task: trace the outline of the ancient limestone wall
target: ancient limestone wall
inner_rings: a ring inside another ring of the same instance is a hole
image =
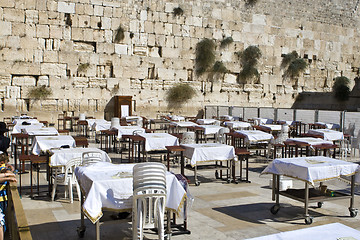
[[[360,63],[359,50],[359,18],[358,1],[349,0],[319,1],[307,0],[297,1],[259,0],[251,7],[243,0],[207,0],[201,1],[179,0],[168,1],[158,0],[0,0],[0,117],[26,113],[54,122],[58,113],[66,111],[76,115],[82,112],[97,117],[111,116],[112,108],[112,97],[116,95],[131,95],[136,103],[136,114],[153,117],[160,113],[168,112],[165,96],[166,90],[178,82],[187,82],[197,89],[197,96],[176,113],[193,115],[206,104],[227,105],[290,107],[299,92],[308,91],[330,92],[334,77],[342,75],[352,79],[358,74]],[[194,71],[195,45],[204,38],[215,39],[217,46],[217,59],[224,62],[230,73],[218,76],[212,88],[207,76],[197,77]],[[262,51],[259,67],[260,81],[238,84],[236,80],[241,67],[235,52],[240,51],[250,45],[257,45]],[[309,68],[294,82],[282,77],[284,71],[280,67],[282,55],[295,50],[309,62]],[[32,100],[27,93],[34,87],[44,85],[52,89],[52,95],[43,100]],[[230,36],[235,41],[225,48],[219,48],[221,40]],[[114,40],[120,25],[124,30],[125,39],[119,41]],[[176,6],[184,10],[182,15],[175,17],[173,13]]]

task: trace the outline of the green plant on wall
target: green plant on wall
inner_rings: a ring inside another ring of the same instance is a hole
[[[45,99],[52,95],[52,91],[49,87],[43,86],[38,86],[31,88],[28,92],[28,97],[31,99],[36,100],[40,100]]]
[[[230,44],[234,41],[232,37],[227,37],[223,39],[220,44],[220,48],[224,48]]]
[[[259,48],[256,46],[248,46],[244,51],[235,53],[239,56],[239,57],[242,68],[242,69],[239,74],[238,81],[239,83],[243,83],[255,77],[259,80],[260,75],[256,67],[261,56],[261,52]]]
[[[84,72],[90,67],[90,63],[82,63],[80,64],[79,65],[77,71],[80,72]]]
[[[166,99],[169,108],[179,108],[185,103],[195,96],[196,92],[195,89],[188,84],[184,83],[179,83],[170,88],[166,93]]]
[[[120,43],[118,42],[122,41],[125,37],[124,31],[125,32],[121,25],[117,28],[114,40],[115,43]]]
[[[210,69],[213,65],[215,60],[215,45],[214,41],[206,38],[197,43],[196,48],[195,70],[196,76],[200,76]]]
[[[286,69],[284,75],[284,77],[290,77],[291,79],[301,76],[299,75],[305,71],[307,67],[307,63],[304,59],[300,58],[297,52],[295,51],[291,52],[291,53],[283,55],[283,58],[281,64],[281,68],[282,68]]]
[[[332,90],[336,99],[340,101],[345,101],[349,99],[350,91],[349,85],[350,81],[347,77],[342,76],[340,77],[336,77],[334,80],[334,84]]]
[[[177,7],[173,9],[173,15],[174,17],[183,15],[184,12],[182,8],[181,7]]]

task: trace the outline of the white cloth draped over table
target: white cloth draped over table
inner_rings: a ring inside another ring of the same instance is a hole
[[[302,138],[290,138],[285,141],[286,142],[294,142],[310,144],[311,146],[315,146],[325,144],[333,144],[333,142],[332,141],[328,141],[320,138],[306,137]]]
[[[348,162],[331,158],[322,156],[313,156],[309,157],[281,158],[275,159],[265,168],[261,174],[272,174],[283,175],[295,178],[301,180],[305,181],[313,185],[317,182],[329,180],[335,178],[339,178],[342,176],[348,176],[352,175],[357,174],[355,181],[359,183],[359,165],[351,162]]]
[[[215,125],[199,125],[197,126],[201,128],[205,131],[204,132],[205,135],[214,134],[218,133],[220,129],[224,128],[223,127]]]
[[[110,128],[111,124],[111,122],[103,119],[87,119],[88,124],[91,130],[99,131],[102,130],[108,130]]]
[[[38,155],[42,152],[48,151],[52,148],[59,148],[62,146],[67,145],[71,148],[72,148],[76,147],[75,140],[72,136],[66,135],[59,135],[57,136],[35,136],[32,146],[32,152],[34,155]]]
[[[255,122],[255,125],[266,124],[271,124],[273,123],[273,119],[263,118],[253,118]]]
[[[23,122],[30,123],[39,123],[38,119],[26,118],[21,118],[17,119],[14,119],[13,122],[15,125],[22,124]]]
[[[169,134],[165,133],[140,133],[138,135],[146,139],[145,142],[145,151],[166,150],[166,146],[172,146],[179,145],[179,143],[178,138]]]
[[[213,119],[197,119],[196,123],[200,124],[201,125],[214,124],[219,120]]]
[[[59,135],[59,134],[56,128],[52,127],[44,127],[40,128],[25,128],[23,132],[31,136],[44,136]]]
[[[204,144],[184,144],[180,145],[185,148],[184,155],[186,158],[190,159],[191,166],[195,166],[198,162],[202,162],[219,160],[230,160],[235,158],[235,150],[233,146],[225,145],[227,144],[211,143],[206,143]]]
[[[116,126],[111,129],[114,130],[116,129],[118,132],[118,139],[121,139],[122,137],[122,135],[133,135],[134,131],[137,131],[139,133],[144,133],[145,131],[145,129],[141,127],[137,126]]]
[[[256,130],[242,130],[238,131],[234,131],[243,134],[245,137],[245,142],[250,144],[254,144],[264,142],[270,142],[274,137],[273,135],[262,131]]]
[[[168,117],[169,117],[171,121],[185,121],[185,117],[176,115],[168,115]]]
[[[344,137],[343,133],[338,131],[327,129],[311,129],[307,132],[310,134],[318,135],[322,136],[324,140],[333,141],[340,140],[344,139]]]
[[[269,131],[281,131],[282,125],[270,124],[260,124],[260,128],[261,127]]]
[[[105,162],[101,162],[86,166],[88,167],[81,166],[75,169],[75,173],[81,188],[86,197],[82,208],[86,216],[95,224],[102,216],[102,209],[131,211],[132,207],[133,183],[132,175],[134,164],[113,164]],[[174,174],[167,172],[166,179],[167,198],[166,199],[166,208],[174,211],[178,213],[186,197],[186,192]]]
[[[237,121],[226,121],[228,122],[224,122],[224,125],[231,128],[250,128],[251,126],[251,124],[247,122]]]
[[[22,133],[23,130],[28,129],[38,129],[44,127],[44,124],[43,123],[35,122],[36,123],[31,123],[31,125],[27,125],[17,124],[13,127],[12,133]]]
[[[51,149],[50,152],[51,153],[49,165],[52,167],[65,166],[68,161],[72,159],[82,157],[83,152],[90,152],[88,151],[95,152],[99,152],[102,154],[102,158],[104,162],[111,162],[111,160],[107,153],[97,148],[64,148],[60,149]]]
[[[199,125],[193,122],[189,122],[185,121],[183,122],[171,122],[170,125],[177,127],[186,127],[197,126]]]

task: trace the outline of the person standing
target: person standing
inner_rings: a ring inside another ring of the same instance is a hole
[[[4,153],[6,155],[8,155],[7,151],[10,146],[10,138],[6,136],[5,137],[5,133],[9,131],[10,130],[6,128],[6,123],[4,122],[0,122],[0,151]]]

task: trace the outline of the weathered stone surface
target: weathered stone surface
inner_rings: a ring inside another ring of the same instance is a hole
[[[36,78],[33,76],[14,76],[12,79],[12,85],[17,86],[35,86],[36,84]]]
[[[73,13],[71,14],[75,13],[75,3],[70,3],[59,1],[58,4],[58,9],[57,7],[58,12],[67,13]]]

